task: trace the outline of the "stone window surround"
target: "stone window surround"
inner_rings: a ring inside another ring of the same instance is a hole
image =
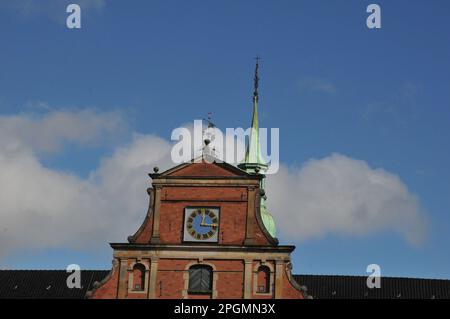
[[[128,272],[128,293],[131,294],[137,294],[148,293],[149,284],[149,278],[150,268],[147,260],[135,259],[132,264],[130,264],[127,270]],[[133,279],[134,273],[133,275],[134,267],[139,264],[143,265],[145,269],[144,280],[144,286],[142,290],[135,290],[133,286],[134,278]]]
[[[189,279],[189,268],[195,265],[202,265],[211,266],[213,275],[212,280],[212,285],[211,298],[213,299],[217,299],[217,286],[218,274],[216,266],[212,263],[204,262],[202,258],[197,261],[195,261],[187,264],[184,270],[183,278],[184,280],[184,287],[182,291],[182,298],[184,299],[188,299]]]
[[[274,286],[274,282],[275,272],[272,263],[261,260],[255,264],[253,272],[253,292],[255,295],[262,296],[273,296]],[[270,272],[269,279],[269,291],[264,293],[262,293],[258,292],[258,271],[261,266],[265,266],[269,268]]]

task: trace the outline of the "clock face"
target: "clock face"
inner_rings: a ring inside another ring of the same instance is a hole
[[[185,215],[184,241],[207,242],[217,242],[218,237],[219,217],[219,208],[197,207],[199,208],[185,208]]]

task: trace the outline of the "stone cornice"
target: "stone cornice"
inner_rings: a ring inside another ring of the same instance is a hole
[[[153,183],[157,183],[184,182],[187,180],[191,180],[197,183],[210,183],[216,181],[223,181],[226,183],[230,183],[251,184],[249,185],[255,184],[257,180],[259,182],[263,175],[254,175],[246,177],[238,176],[200,176],[202,177],[194,176],[154,176],[154,174],[148,174],[152,179]]]
[[[150,244],[124,243],[110,243],[110,246],[115,250],[123,250],[127,251],[131,250],[150,251],[165,251],[163,250],[172,251],[209,252],[241,252],[274,253],[291,253],[296,247],[291,245],[273,246],[254,245],[250,246],[230,245],[211,245],[207,244],[187,245],[172,245]]]

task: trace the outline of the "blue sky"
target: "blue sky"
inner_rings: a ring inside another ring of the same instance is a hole
[[[364,275],[368,263],[381,264],[383,275],[437,278],[450,278],[450,214],[450,147],[450,60],[449,24],[450,6],[447,1],[262,1],[135,1],[126,4],[122,1],[85,0],[82,4],[82,29],[70,30],[65,27],[65,6],[69,1],[43,1],[41,6],[25,1],[0,2],[0,36],[2,43],[0,54],[0,117],[7,119],[16,116],[30,117],[34,122],[58,111],[76,114],[80,110],[95,110],[95,116],[109,114],[121,123],[106,129],[109,138],[97,137],[94,143],[68,138],[61,142],[56,151],[41,151],[29,145],[42,167],[69,175],[81,180],[89,178],[105,158],[111,158],[119,147],[129,145],[136,133],[169,139],[174,128],[213,113],[215,123],[222,128],[250,125],[253,59],[257,53],[262,57],[260,73],[260,120],[262,127],[280,127],[280,159],[285,166],[295,170],[311,159],[323,159],[335,153],[366,162],[372,169],[380,168],[398,177],[416,199],[426,222],[426,239],[419,245],[412,245],[389,227],[382,227],[365,235],[342,231],[331,231],[304,239],[279,234],[282,243],[295,243],[294,268],[295,273]],[[85,245],[45,244],[36,248],[22,241],[0,261],[0,268],[62,268],[73,262],[85,268],[110,268],[111,252],[107,242],[94,249]],[[367,4],[377,2],[382,8],[382,29],[370,30],[365,26]],[[146,211],[144,186],[141,215],[131,223],[130,228],[136,230]],[[300,205],[294,196],[290,205]]]

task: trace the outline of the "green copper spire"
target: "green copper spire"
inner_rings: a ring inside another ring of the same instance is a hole
[[[246,150],[244,163],[240,164],[240,167],[250,173],[254,173],[258,171],[264,171],[267,169],[267,165],[262,157],[261,152],[259,137],[258,109],[258,103],[259,97],[258,93],[259,79],[258,70],[259,72],[259,57],[256,57],[256,63],[254,81],[253,104],[253,111],[252,122],[250,130],[249,138],[249,142]]]
[[[246,149],[244,162],[238,165],[242,169],[252,174],[257,173],[263,173],[267,170],[268,166],[262,157],[259,136],[258,109],[258,103],[259,97],[258,93],[259,79],[258,70],[259,72],[259,57],[256,57],[256,63],[254,81],[253,104],[253,109],[252,122],[249,137],[249,142]],[[267,196],[263,195],[261,199],[260,207],[261,217],[265,227],[272,237],[276,237],[276,228],[274,220],[272,216],[267,209],[265,201]],[[265,188],[265,179],[262,178],[260,188],[264,190]]]

